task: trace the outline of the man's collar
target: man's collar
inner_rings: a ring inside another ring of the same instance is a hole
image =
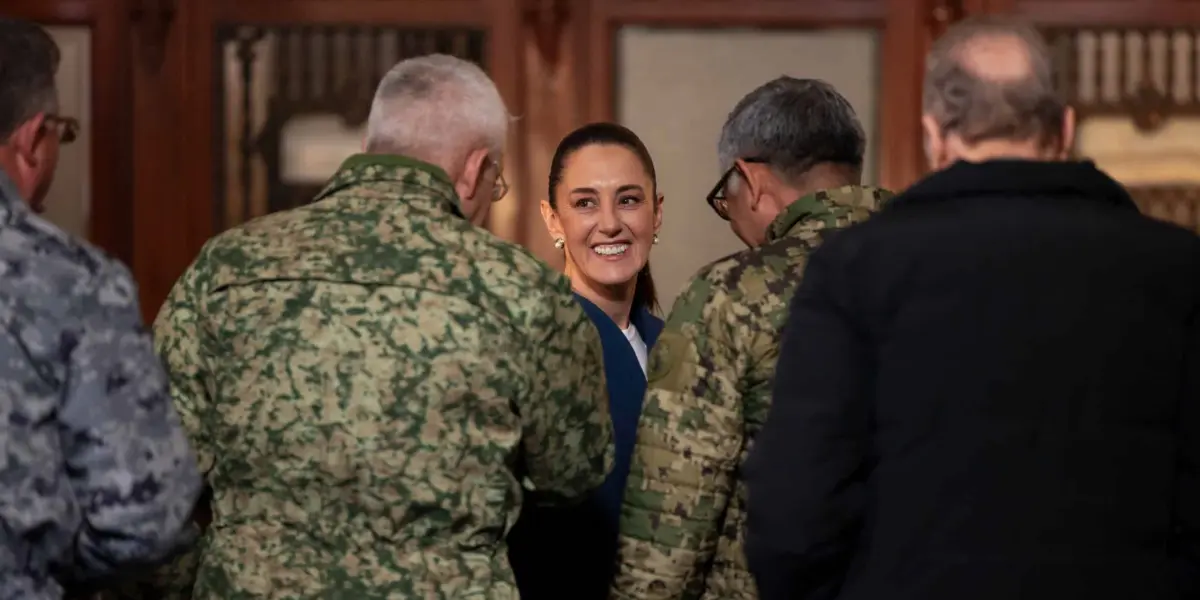
[[[1039,161],[1015,159],[994,159],[977,163],[959,161],[944,169],[930,174],[907,189],[890,206],[899,207],[914,202],[945,200],[962,197],[993,196],[997,197],[1014,196],[1028,197],[1032,195],[1082,197],[1127,210],[1137,210],[1135,203],[1125,188],[1089,161]]]
[[[426,188],[450,204],[454,212],[462,216],[459,199],[450,178],[441,167],[400,155],[372,154],[356,154],[346,159],[324,188],[317,196],[316,200],[321,200],[344,188],[362,183],[379,182],[390,182]]]
[[[1,167],[0,170],[0,214],[6,216],[17,211],[27,210],[28,207],[25,201],[15,183]]]
[[[790,205],[772,221],[767,232],[767,242],[772,242],[785,236],[801,223],[816,220],[822,220],[825,227],[834,227],[839,225],[849,217],[853,223],[855,212],[871,213],[879,210],[882,204],[893,196],[892,192],[879,187],[869,186],[848,185],[843,187],[823,189],[802,197]]]

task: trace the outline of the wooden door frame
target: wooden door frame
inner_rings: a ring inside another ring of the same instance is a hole
[[[894,189],[903,189],[925,173],[925,164],[921,148],[920,113],[920,85],[930,21],[931,0],[828,0],[824,2],[780,2],[775,0],[728,2],[685,0],[659,0],[655,2],[640,2],[636,0],[593,0],[587,3],[586,25],[587,95],[583,112],[592,121],[616,120],[615,57],[615,37],[621,26],[652,25],[675,28],[722,28],[755,27],[777,29],[852,27],[873,27],[882,34],[879,46],[880,84],[877,120],[879,184]]]
[[[1111,26],[1133,28],[1139,27],[1200,25],[1200,2],[1169,0],[1090,0],[1086,2],[1066,2],[1059,0],[981,0],[986,6],[986,12],[994,14],[1011,14],[1038,26],[1049,26],[1086,28]]]
[[[89,124],[90,199],[88,228],[90,241],[128,265],[133,261],[133,206],[130,195],[133,156],[130,141],[130,82],[125,62],[130,53],[129,3],[125,0],[6,0],[4,11],[6,16],[24,19],[48,26],[85,26],[89,28],[91,41],[89,73],[91,90]]]

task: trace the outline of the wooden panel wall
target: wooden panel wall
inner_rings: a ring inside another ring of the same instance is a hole
[[[476,25],[488,28],[488,67],[518,120],[513,127],[508,163],[517,196],[501,230],[548,260],[556,259],[536,213],[549,152],[562,134],[586,121],[614,118],[614,36],[619,26],[808,28],[871,27],[881,30],[880,183],[901,189],[925,173],[919,121],[923,57],[932,39],[952,21],[975,13],[1014,13],[1044,25],[1200,25],[1200,2],[1181,0],[5,0],[3,13],[55,24],[84,24],[92,27],[94,60],[92,156],[94,200],[92,240],[130,264],[140,285],[145,316],[152,317],[172,284],[214,231],[214,79],[214,29],[217,24],[278,22],[321,24],[375,23]]]

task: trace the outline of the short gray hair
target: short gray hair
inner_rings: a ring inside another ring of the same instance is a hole
[[[1030,25],[1011,19],[991,16],[971,18],[954,25],[934,44],[927,59],[923,93],[923,112],[932,117],[945,134],[955,134],[968,144],[994,139],[1049,141],[1060,137],[1066,105],[1055,89],[1056,69],[1050,49],[1039,32]],[[970,62],[969,55],[980,42],[1014,42],[1028,57],[1028,74],[1010,78],[989,77]]]
[[[366,141],[367,151],[400,154],[428,161],[452,160],[474,148],[485,147],[498,154],[504,147],[510,117],[503,100],[493,82],[478,65],[443,53],[407,59],[399,63],[384,76],[376,92],[368,119]]]
[[[817,164],[828,163],[845,164],[861,171],[866,143],[864,131],[850,103],[828,82],[812,79],[800,79],[784,76],[771,81],[752,91],[737,104],[729,115],[722,129],[718,146],[719,163],[722,171],[729,169],[737,159],[759,159],[769,164],[776,173],[790,182],[796,181]]]
[[[52,113],[58,111],[58,99],[55,77],[61,58],[59,48],[49,33],[36,24],[18,19],[0,18],[0,141],[7,139],[16,129],[39,113]]]

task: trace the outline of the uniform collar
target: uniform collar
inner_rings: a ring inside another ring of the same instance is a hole
[[[1039,161],[1016,159],[995,159],[976,163],[961,160],[942,170],[932,173],[906,190],[892,205],[899,207],[913,202],[985,196],[999,197],[1012,196],[1026,197],[1034,195],[1046,197],[1065,196],[1087,198],[1094,201],[1127,210],[1137,210],[1136,204],[1125,188],[1089,161]]]
[[[405,156],[381,154],[356,154],[346,159],[321,192],[317,195],[316,200],[321,200],[343,189],[365,183],[394,183],[425,188],[431,193],[426,196],[434,203],[448,209],[459,217],[463,217],[458,196],[447,173],[440,167]],[[416,197],[403,199],[411,202]]]
[[[802,197],[790,205],[772,221],[767,232],[767,242],[772,242],[784,237],[804,223],[816,220],[821,220],[826,228],[845,224],[838,221],[846,221],[848,216],[853,223],[854,209],[864,209],[868,213],[877,211],[883,203],[894,195],[881,187],[849,185],[844,187],[823,189]]]
[[[18,213],[22,211],[28,210],[28,206],[18,190],[16,185],[2,168],[0,168],[0,218],[6,219],[10,215]]]

